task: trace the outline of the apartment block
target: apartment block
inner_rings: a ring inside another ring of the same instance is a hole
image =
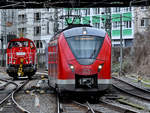
[[[82,16],[79,18],[75,18],[73,21],[73,17],[71,17],[68,19],[68,23],[81,24],[88,24],[96,28],[101,29],[105,29],[111,37],[112,41],[112,46],[120,46],[120,38],[121,36],[120,31],[122,28],[122,33],[123,45],[124,47],[131,46],[132,46],[132,41],[134,37],[134,29],[133,16],[134,18],[133,8],[129,7],[122,8],[118,7],[114,7],[116,8],[82,8],[64,9],[64,15],[68,15],[69,18],[69,15],[78,15]],[[121,26],[120,27],[120,22],[123,25]],[[66,25],[66,22],[63,23],[65,23],[64,26]]]

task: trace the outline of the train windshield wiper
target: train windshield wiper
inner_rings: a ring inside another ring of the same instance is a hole
[[[94,49],[94,50],[89,58],[91,59],[95,54],[96,53],[96,49]]]

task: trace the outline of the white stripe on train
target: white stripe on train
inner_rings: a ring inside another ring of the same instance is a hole
[[[57,84],[75,84],[75,80],[57,80]],[[112,79],[99,79],[98,82],[98,84],[112,84]]]

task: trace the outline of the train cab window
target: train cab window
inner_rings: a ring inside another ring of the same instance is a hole
[[[34,45],[33,42],[30,42],[30,48],[33,49],[34,49]]]
[[[28,41],[18,41],[17,43],[17,47],[28,47]]]
[[[16,46],[17,45],[16,42],[10,42],[8,46],[9,49]]]
[[[28,47],[28,41],[24,41],[20,42],[20,45],[23,47]]]
[[[15,42],[10,42],[8,48],[17,47],[28,47],[28,41],[13,41]]]
[[[76,36],[68,38],[67,37],[67,41],[74,55],[77,59],[95,59],[97,56],[103,43],[104,37],[90,36]]]

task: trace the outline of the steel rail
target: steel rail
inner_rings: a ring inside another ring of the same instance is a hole
[[[17,92],[21,90],[29,81],[28,79],[27,81],[26,81],[19,87],[12,93],[11,98],[14,103],[17,107],[18,108],[24,113],[31,113],[25,109],[16,102],[15,98],[14,97],[16,93],[17,95]]]
[[[141,87],[136,86],[130,83],[125,81],[125,80],[120,79],[116,77],[111,77],[114,79],[120,80],[121,81],[132,86],[145,92],[146,92],[150,93],[150,91],[146,89],[141,88]]]
[[[16,86],[17,88],[17,84],[11,81],[7,81],[5,80],[3,81],[7,83],[5,84],[4,85],[0,87],[0,90],[2,90],[6,88],[9,84],[12,84]],[[1,79],[1,81],[2,81],[2,80]]]
[[[88,101],[86,103],[89,109],[92,113],[96,113],[95,112],[91,106]]]
[[[18,85],[17,84],[13,82],[8,82],[15,85],[16,86],[15,89],[14,89],[3,99],[2,100],[1,102],[0,100],[0,105],[2,105],[12,94],[18,87]]]
[[[26,113],[30,113],[30,112],[26,110],[18,104],[14,98],[15,94],[23,88],[29,81],[30,80],[27,80],[20,86],[17,84],[13,82],[9,82],[15,85],[17,87],[11,91],[0,103],[1,106],[5,101],[6,101],[11,98],[13,102],[17,107],[20,111],[21,109],[21,112]]]
[[[73,103],[77,104],[83,107],[85,107],[89,110],[87,112],[91,111],[93,113],[102,113],[104,112],[98,111],[92,108],[88,101],[87,100],[86,104],[82,104],[76,101],[73,101]]]
[[[57,113],[60,113],[61,112],[60,108],[61,110],[60,105],[59,94],[57,94],[57,99],[56,97],[57,105]]]
[[[102,103],[106,104],[107,105],[116,109],[119,109],[125,112],[126,113],[126,112],[133,113],[139,113],[134,110],[129,109],[122,106],[123,107],[115,105],[114,105],[109,102],[106,101],[102,99],[98,100]]]
[[[0,77],[0,81],[8,82],[8,80],[2,79]]]
[[[147,93],[149,92],[146,92],[138,88],[134,87],[134,86],[127,83],[119,80],[120,79],[116,79],[116,81],[120,82],[120,84],[118,86],[116,82],[115,85],[113,82],[113,86],[121,91],[125,92],[126,93],[140,98],[150,101],[150,94]],[[134,93],[133,91],[134,88]],[[122,85],[123,84],[125,85]]]

